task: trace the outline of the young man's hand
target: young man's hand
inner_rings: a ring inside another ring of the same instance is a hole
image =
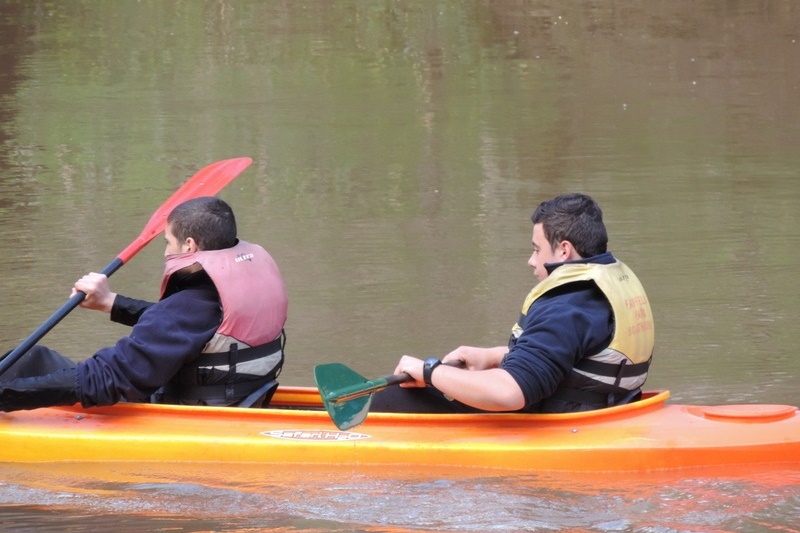
[[[74,296],[79,291],[83,291],[86,295],[85,299],[81,302],[80,306],[84,308],[102,311],[111,313],[110,312],[117,294],[112,292],[109,287],[107,275],[92,272],[82,277],[75,283],[70,296]]]

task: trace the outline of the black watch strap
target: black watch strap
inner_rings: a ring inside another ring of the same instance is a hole
[[[431,380],[433,370],[437,367],[442,364],[442,360],[435,358],[429,358],[425,360],[423,368],[423,379],[427,387],[433,387]]]

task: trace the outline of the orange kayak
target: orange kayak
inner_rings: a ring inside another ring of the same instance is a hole
[[[548,414],[404,414],[374,413],[355,431],[338,431],[325,411],[316,388],[281,387],[267,410],[139,404],[123,404],[100,408],[60,407],[0,414],[0,462],[93,462],[122,461],[183,463],[194,462],[318,465],[407,465],[411,467],[445,466],[506,469],[513,471],[569,471],[574,472],[643,471],[712,466],[776,466],[800,469],[800,414],[796,406],[772,404],[701,406],[669,404],[669,391],[646,393],[640,402],[586,413]]]

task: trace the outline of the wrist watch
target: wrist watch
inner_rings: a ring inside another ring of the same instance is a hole
[[[429,358],[425,360],[423,368],[423,379],[425,384],[429,387],[433,387],[431,380],[433,370],[437,367],[442,364],[442,360],[435,358]]]

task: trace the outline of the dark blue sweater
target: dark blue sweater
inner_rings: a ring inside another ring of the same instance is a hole
[[[522,390],[525,400],[523,411],[533,412],[557,410],[545,408],[546,401],[571,371],[576,362],[589,355],[597,354],[610,344],[614,330],[613,313],[610,304],[598,287],[592,282],[576,282],[559,287],[546,293],[535,301],[520,324],[524,331],[504,359],[501,367],[510,373]],[[576,262],[583,263],[611,264],[616,261],[610,253],[606,253]],[[550,272],[564,263],[547,265]]]
[[[170,295],[154,304],[119,296],[115,299],[111,320],[134,326],[130,335],[119,340],[114,346],[101,349],[91,357],[77,364],[77,382],[78,396],[83,406],[112,405],[123,399],[129,401],[145,401],[159,388],[164,385],[186,364],[198,357],[205,345],[213,336],[222,321],[221,303],[216,289],[206,274],[183,279],[179,286],[172,286]]]

